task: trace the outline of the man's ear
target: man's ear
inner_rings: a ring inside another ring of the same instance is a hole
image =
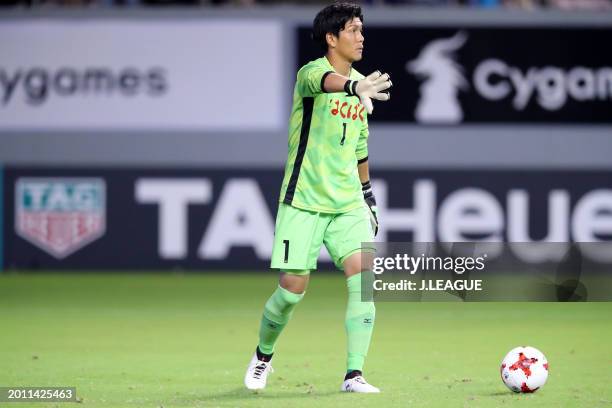
[[[327,33],[326,36],[326,40],[329,47],[334,48],[336,47],[338,38],[333,34],[331,33]]]

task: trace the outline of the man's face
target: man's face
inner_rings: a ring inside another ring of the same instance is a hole
[[[339,32],[339,36],[336,40],[336,52],[350,62],[359,61],[362,59],[363,45],[364,41],[363,30],[363,24],[359,18],[356,17],[346,23],[344,29]]]

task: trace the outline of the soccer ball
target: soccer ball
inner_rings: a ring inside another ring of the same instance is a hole
[[[546,357],[540,351],[535,348],[527,346],[528,347],[517,347],[511,350],[503,359],[500,370],[502,380],[509,389],[517,393],[533,393],[542,387],[546,382],[548,375],[548,363]]]

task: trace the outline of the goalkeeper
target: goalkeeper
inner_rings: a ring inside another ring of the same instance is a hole
[[[337,3],[320,10],[314,21],[313,38],[324,50],[325,56],[308,63],[298,71],[289,126],[289,151],[280,195],[271,267],[280,270],[279,285],[265,304],[259,335],[259,343],[247,369],[244,382],[248,389],[263,389],[271,369],[271,361],[276,341],[305,292],[311,271],[316,269],[320,248],[324,243],[337,267],[345,272],[348,292],[345,326],[348,339],[347,370],[340,390],[348,392],[379,392],[378,388],[367,383],[363,376],[363,365],[370,344],[375,318],[374,302],[361,302],[362,259],[369,255],[361,250],[362,242],[372,242],[378,228],[376,204],[370,185],[368,165],[368,116],[373,110],[372,99],[383,101],[389,100],[390,76],[376,71],[366,78],[352,67],[353,62],[362,60],[364,41],[361,8],[355,4]]]

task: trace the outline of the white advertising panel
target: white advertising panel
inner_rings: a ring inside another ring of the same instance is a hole
[[[276,21],[228,20],[92,20],[45,20],[5,21],[0,23],[0,129],[128,129],[229,130],[271,130],[283,127],[282,90],[282,26]]]

